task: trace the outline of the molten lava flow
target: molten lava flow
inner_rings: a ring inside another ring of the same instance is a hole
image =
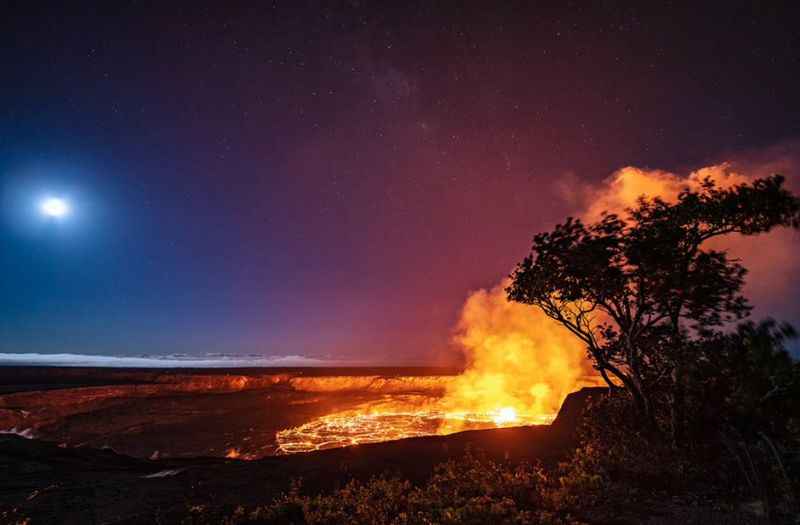
[[[393,413],[381,414],[364,414],[346,412],[328,415],[296,428],[280,431],[276,437],[278,444],[278,453],[288,453],[303,452],[400,439],[435,434],[437,423],[430,413],[412,414]]]
[[[516,411],[513,407],[505,407],[500,409],[494,414],[492,419],[496,425],[500,425],[512,423],[516,423],[519,419],[518,415]]]
[[[490,413],[446,412],[440,398],[412,394],[398,396],[386,396],[381,400],[362,404],[354,409],[338,412],[321,417],[301,426],[280,431],[276,436],[278,447],[277,453],[290,453],[303,452],[431,435],[442,435],[461,430],[550,423],[552,419],[550,415],[537,418],[520,417],[512,407],[505,407]]]

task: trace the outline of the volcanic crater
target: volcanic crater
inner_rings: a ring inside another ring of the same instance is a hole
[[[0,431],[58,443],[65,447],[109,448],[122,454],[143,458],[213,456],[246,459],[431,435],[444,435],[464,430],[551,423],[554,413],[525,414],[507,406],[484,412],[457,410],[442,400],[458,371],[440,368],[390,368],[188,370],[184,371],[47,368],[3,368],[3,392],[0,396]]]

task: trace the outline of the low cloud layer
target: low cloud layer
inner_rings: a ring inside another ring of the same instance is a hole
[[[304,366],[315,367],[345,365],[340,361],[326,360],[296,355],[282,356],[245,356],[217,355],[204,357],[171,355],[167,356],[145,356],[131,357],[64,353],[52,354],[30,353],[0,353],[0,366],[50,366],[95,367],[162,368],[232,368],[255,367],[287,367]]]

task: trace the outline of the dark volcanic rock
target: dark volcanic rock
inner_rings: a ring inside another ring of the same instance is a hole
[[[433,465],[461,455],[468,449],[484,451],[491,458],[555,460],[563,449],[547,427],[519,427],[418,438],[286,456],[269,457],[255,461],[228,460],[219,458],[199,458],[176,460],[142,460],[119,455],[113,452],[86,448],[64,449],[49,443],[12,436],[0,436],[0,459],[8,475],[0,479],[0,504],[5,508],[18,508],[21,515],[32,518],[32,523],[151,523],[155,513],[166,515],[183,511],[191,503],[222,505],[227,504],[253,505],[267,501],[287,490],[292,479],[302,479],[304,488],[311,491],[334,489],[352,478],[365,479],[383,473],[396,474],[415,481],[422,481],[430,475]]]
[[[552,430],[565,438],[571,436],[576,429],[585,409],[592,400],[608,394],[608,387],[585,387],[578,391],[569,394],[565,399],[556,417],[551,426]]]

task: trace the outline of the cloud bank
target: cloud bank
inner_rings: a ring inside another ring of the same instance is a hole
[[[248,356],[226,355],[193,356],[177,355],[153,356],[117,356],[62,353],[53,354],[31,353],[0,353],[0,366],[53,366],[131,368],[233,368],[256,367],[292,367],[305,366],[310,367],[333,366],[343,366],[348,364],[342,361],[319,359],[299,355],[277,356]]]

